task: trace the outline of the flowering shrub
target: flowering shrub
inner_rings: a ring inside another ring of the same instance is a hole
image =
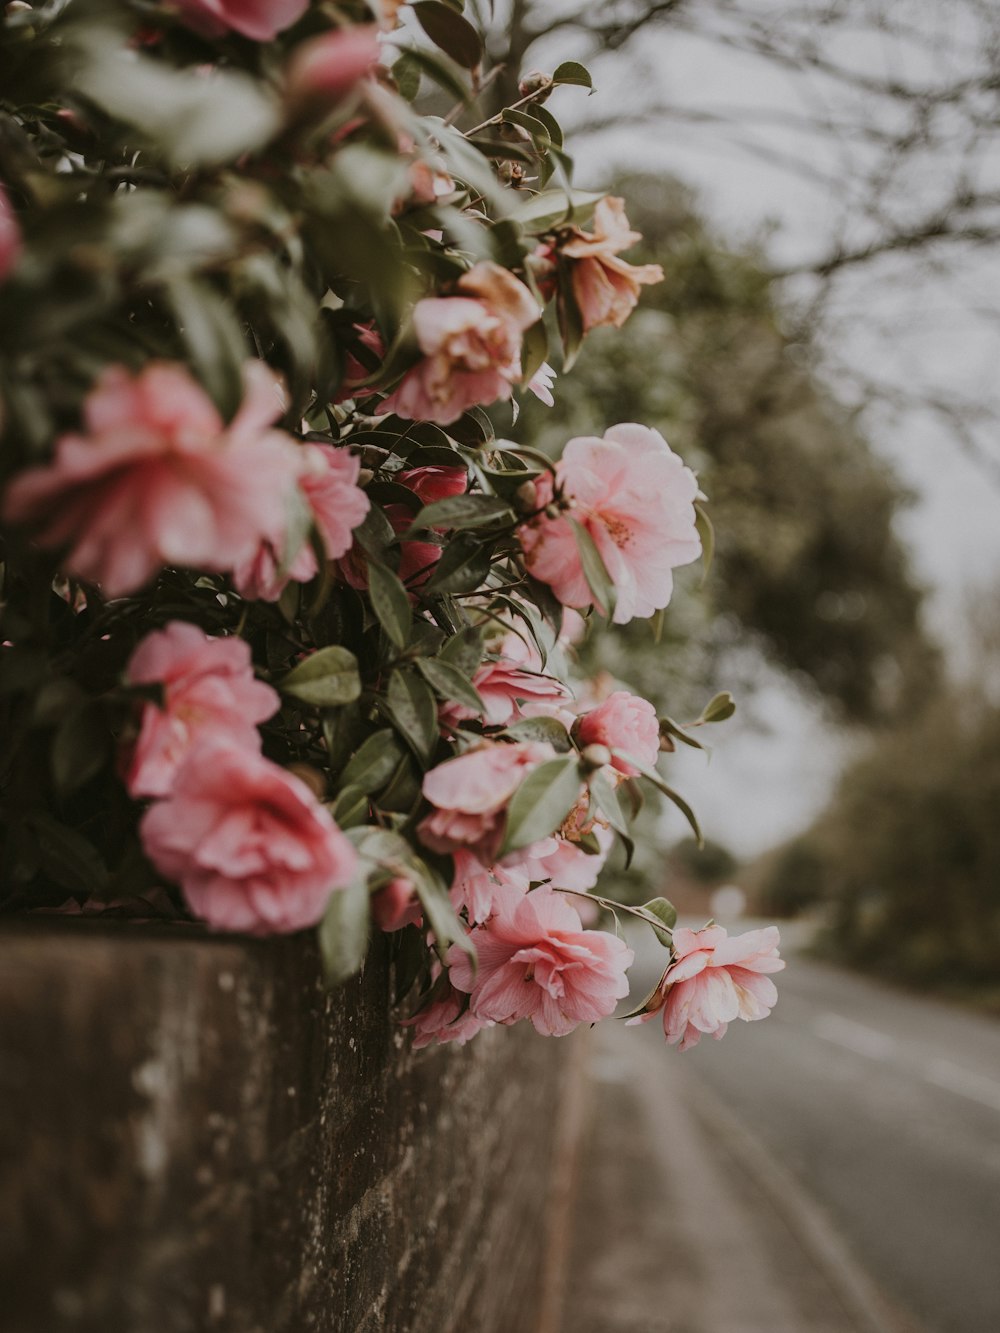
[[[574,676],[572,643],[582,627],[649,617],[669,605],[674,569],[697,560],[707,528],[695,476],[655,430],[629,423],[568,442],[558,462],[494,432],[529,391],[550,405],[560,388],[547,359],[552,338],[568,371],[588,329],[623,323],[660,269],[621,257],[636,240],[621,199],[578,193],[549,94],[589,87],[587,70],[572,61],[525,79],[518,101],[481,119],[490,81],[481,34],[457,7],[436,2],[310,5],[303,0],[124,0],[100,5],[8,6],[0,27],[0,508],[3,524],[0,695],[5,740],[1,802],[4,909],[195,915],[214,929],[266,934],[316,927],[331,983],[360,968],[373,927],[392,936],[416,1044],[468,1040],[483,1027],[526,1020],[549,1036],[610,1015],[626,992],[632,949],[599,922],[600,911],[637,916],[669,951],[663,978],[639,1017],[662,1013],[667,1039],[685,1047],[734,1018],[763,1018],[774,1001],[777,932],[676,931],[667,901],[626,908],[592,892],[615,837],[626,842],[646,782],[693,815],[655,769],[659,751],[733,711],[723,695],[685,730],[624,688],[600,691]],[[414,101],[431,84],[455,100],[446,117],[420,113]]]

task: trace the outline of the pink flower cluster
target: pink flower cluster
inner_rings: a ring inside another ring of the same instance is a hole
[[[512,386],[521,379],[521,345],[523,332],[542,317],[540,307],[526,286],[505,269],[489,261],[479,262],[458,280],[458,296],[426,298],[417,302],[412,318],[422,358],[381,406],[384,412],[445,425],[455,421],[472,406],[511,397]]]
[[[554,473],[545,473],[536,482],[538,515],[519,529],[527,567],[533,576],[550,585],[561,604],[579,608],[589,606],[594,599],[583,571],[573,521],[586,529],[602,558],[618,597],[612,620],[621,625],[636,617],[646,618],[667,605],[673,592],[672,569],[697,559],[701,548],[693,505],[699,491],[695,477],[657,431],[633,423],[611,427],[603,437],[578,437],[568,443]]]
[[[722,926],[710,926],[698,931],[681,928],[674,930],[672,960],[647,1011],[629,1022],[645,1022],[660,1012],[667,1041],[685,1051],[698,1043],[704,1034],[721,1040],[730,1022],[738,1018],[749,1022],[767,1017],[777,1000],[777,990],[769,975],[785,968],[785,962],[778,956],[779,934],[777,927],[766,927],[731,938]]]
[[[254,679],[248,646],[239,638],[212,639],[191,623],[174,622],[144,638],[132,655],[125,674],[129,685],[159,685],[162,698],[142,704],[138,735],[124,756],[125,780],[131,795],[159,797],[141,819],[140,834],[145,852],[158,871],[180,886],[191,910],[216,928],[262,934],[293,931],[315,924],[323,914],[331,892],[349,882],[357,861],[353,848],[303,780],[261,756],[261,738],[256,725],[276,712],[280,699],[270,687]]]

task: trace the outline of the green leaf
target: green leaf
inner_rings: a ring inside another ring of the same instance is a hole
[[[193,279],[177,278],[166,286],[166,295],[197,375],[226,419],[231,419],[242,401],[243,393],[242,370],[248,351],[233,308],[208,285]]]
[[[696,739],[688,734],[681,726],[668,717],[660,717],[659,722],[661,736],[665,734],[692,748],[703,751],[705,747]]]
[[[433,43],[464,68],[473,68],[481,62],[483,53],[482,39],[474,26],[451,7],[440,0],[416,0],[410,6],[424,31]]]
[[[584,338],[583,318],[576,298],[569,266],[561,266],[558,277],[556,309],[563,354],[562,373],[567,373],[572,367],[582,347]]]
[[[404,50],[393,63],[390,68],[390,72],[396,83],[400,96],[408,102],[413,102],[420,92],[421,70],[418,62],[414,60],[411,51]]]
[[[545,151],[552,146],[547,126],[533,114],[523,111],[510,108],[505,108],[501,113],[502,123],[513,124],[525,130],[529,133],[536,148],[541,151]]]
[[[567,61],[560,64],[553,73],[552,78],[553,83],[582,86],[592,90],[593,86],[592,78],[586,67],[576,61]]]
[[[386,697],[381,703],[392,722],[423,763],[428,763],[438,740],[437,706],[433,694],[420,676],[413,670],[396,669],[392,672]]]
[[[630,867],[635,851],[635,842],[631,835],[630,825],[616,786],[603,771],[597,770],[591,774],[588,781],[591,795],[599,810],[603,813],[611,827],[622,840],[626,854],[625,869]]]
[[[427,593],[440,595],[473,592],[480,587],[490,572],[492,557],[492,548],[465,534],[459,534],[455,539],[449,542],[424,589]]]
[[[457,634],[447,639],[440,651],[439,657],[453,666],[467,677],[471,677],[482,663],[484,650],[485,632],[483,625],[466,626]]]
[[[475,960],[475,949],[451,902],[446,884],[419,858],[412,857],[410,861],[410,875],[424,910],[427,923],[435,934],[437,951],[442,955],[452,943],[456,943]]]
[[[398,649],[402,650],[408,644],[412,623],[412,611],[409,597],[403,584],[396,574],[385,566],[369,558],[368,563],[368,589],[373,608],[382,626],[391,640]]]
[[[563,822],[580,797],[581,777],[579,763],[575,754],[567,754],[541,764],[528,775],[516,790],[508,808],[506,832],[500,856],[518,850],[552,834]]]
[[[337,796],[335,801],[328,807],[336,823],[343,831],[368,822],[370,802],[368,795],[359,788],[345,786]]]
[[[407,532],[401,535],[404,539],[415,533],[433,528],[439,528],[456,530],[482,527],[494,523],[501,517],[513,522],[515,517],[508,503],[502,499],[485,495],[465,493],[466,494],[447,497],[424,506],[417,514]]]
[[[403,756],[403,751],[390,728],[382,728],[366,739],[345,767],[339,783],[344,787],[352,787],[366,793],[375,792],[391,778]]]
[[[522,383],[526,386],[547,358],[549,353],[547,328],[543,320],[539,320],[525,331],[522,343]]]
[[[364,878],[359,874],[346,888],[334,890],[318,930],[318,938],[324,974],[328,987],[340,985],[360,970],[367,952],[370,926],[370,894]]]
[[[467,105],[472,99],[471,90],[466,86],[447,63],[440,60],[435,54],[418,47],[411,47],[402,52],[400,59],[406,58],[408,67],[404,77],[412,81],[411,67],[415,67],[419,72],[428,76],[457,101]]]
[[[590,219],[597,204],[605,194],[554,188],[540,192],[518,204],[510,213],[510,217],[521,224],[527,232],[536,235],[546,232],[558,226],[573,223],[583,225]]]
[[[108,757],[110,740],[103,708],[100,701],[94,700],[67,715],[60,724],[54,736],[51,754],[53,779],[57,791],[64,796],[80,788],[102,769]]]
[[[308,704],[319,707],[333,707],[354,702],[361,694],[361,683],[356,656],[345,648],[335,645],[318,650],[297,665],[278,685],[282,691]]]
[[[507,727],[504,734],[518,741],[541,741],[551,744],[558,753],[567,754],[572,748],[570,738],[564,725],[555,718],[541,716],[523,718]]]
[[[662,924],[662,928],[654,924],[650,923],[659,942],[669,948],[672,944],[671,932],[676,923],[678,914],[675,906],[663,897],[657,897],[642,905],[641,909],[656,918]]]
[[[93,893],[99,896],[109,885],[109,873],[103,860],[92,844],[82,834],[36,810],[25,817],[25,824],[35,836],[43,872],[61,887],[73,892]]]
[[[722,691],[713,697],[703,710],[699,720],[705,723],[713,723],[723,721],[733,716],[736,710],[736,704],[730,691]]]
[[[485,711],[485,706],[477,691],[463,673],[449,662],[438,658],[424,658],[415,659],[415,665],[434,690],[446,701],[453,701],[473,710],[476,716],[482,716]]]
[[[575,519],[569,518],[574,535],[583,573],[597,608],[609,621],[613,617],[616,601],[616,591],[603,560],[588,530]]]
[[[616,750],[612,752],[633,766],[681,811],[696,837],[699,847],[704,846],[704,838],[695,814],[691,807],[675,790],[665,783],[656,770],[644,765],[630,755]]]

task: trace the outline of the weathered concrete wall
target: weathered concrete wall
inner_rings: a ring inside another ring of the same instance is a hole
[[[5,1333],[300,1333],[393,1333],[528,1333],[536,1326],[546,1245],[547,1197],[573,1040],[553,1042],[524,1029],[484,1031],[469,1046],[412,1052],[390,1009],[391,968],[380,945],[360,979],[333,995],[323,993],[313,946],[301,940],[253,943],[124,927],[45,923],[0,931],[0,1329]]]

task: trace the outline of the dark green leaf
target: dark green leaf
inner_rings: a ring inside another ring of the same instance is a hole
[[[644,777],[648,780],[681,811],[695,835],[699,846],[703,846],[704,840],[703,835],[696,817],[691,807],[675,790],[665,783],[656,770],[643,765],[633,757],[619,751],[612,751],[616,756],[621,758],[633,766]]]
[[[345,786],[340,792],[330,808],[335,822],[344,830],[366,824],[369,816],[370,803],[368,795],[358,787]]]
[[[658,919],[662,924],[664,929],[653,928],[660,942],[669,947],[672,943],[670,934],[676,923],[678,914],[675,906],[663,897],[657,897],[642,905],[642,909]]]
[[[173,311],[179,331],[190,354],[195,372],[210,394],[224,417],[228,419],[234,415],[243,397],[242,367],[248,353],[239,324],[232,307],[207,284],[191,279],[178,278],[167,286],[166,294]]]
[[[99,701],[92,701],[83,707],[67,715],[56,730],[53,742],[51,756],[53,779],[57,791],[64,795],[74,792],[102,769],[109,755],[110,740],[103,708]]]
[[[440,652],[440,657],[456,668],[466,676],[471,677],[481,664],[483,658],[485,631],[482,625],[466,626],[457,634],[447,639]]]
[[[678,724],[668,717],[661,717],[659,723],[661,735],[665,734],[677,740],[690,747],[703,751],[705,747],[697,740],[691,736]]]
[[[593,88],[592,78],[588,70],[580,63],[572,61],[566,61],[557,66],[552,76],[553,83],[560,84],[567,84],[585,87],[589,89]]]
[[[616,592],[608,571],[589,531],[574,518],[569,519],[574,535],[583,573],[598,610],[610,620],[614,612],[616,600]]]
[[[37,839],[38,849],[43,872],[59,886],[71,891],[101,895],[109,884],[109,873],[100,855],[91,843],[79,832],[60,823],[37,810],[27,816],[25,822]]]
[[[383,728],[367,738],[345,767],[340,782],[345,787],[349,786],[366,793],[375,792],[389,781],[403,756],[403,751],[396,740],[394,732],[388,728]]]
[[[403,51],[394,62],[390,68],[391,74],[396,83],[400,96],[409,102],[413,102],[419,93],[421,77],[421,70],[419,64],[414,60],[410,51]]]
[[[428,763],[438,738],[437,705],[428,686],[414,670],[396,669],[391,675],[386,698],[382,703],[391,720],[422,762]]]
[[[505,729],[505,734],[518,741],[540,741],[550,743],[558,753],[568,753],[572,748],[571,741],[564,725],[554,718],[540,716],[523,718],[513,723]]]
[[[373,608],[381,624],[391,640],[398,649],[403,649],[409,641],[412,622],[412,612],[409,597],[403,584],[395,573],[373,559],[368,560],[368,589]]]
[[[736,705],[732,695],[729,691],[722,691],[715,696],[706,706],[702,712],[700,720],[706,723],[713,723],[723,721],[733,716],[736,710]]]
[[[342,647],[335,645],[318,650],[297,665],[279,684],[281,691],[309,704],[319,707],[333,707],[353,702],[360,696],[361,684],[357,660],[352,652]]]
[[[370,926],[370,900],[368,887],[363,877],[358,876],[345,888],[335,890],[331,895],[326,911],[318,929],[318,937],[324,974],[327,984],[332,987],[341,984],[360,970],[367,952]]]
[[[417,514],[408,532],[401,535],[406,537],[414,533],[432,528],[457,529],[477,528],[491,524],[502,518],[513,522],[515,517],[507,502],[492,496],[465,493],[466,494],[447,497],[424,506]]]
[[[567,754],[541,764],[528,775],[516,790],[508,808],[507,825],[501,856],[524,847],[550,835],[559,828],[579,798],[581,787],[579,762],[575,754]]]
[[[455,702],[473,710],[475,716],[481,716],[485,710],[485,706],[477,691],[461,671],[449,662],[438,658],[423,657],[415,659],[415,664],[427,681],[443,700]]]
[[[410,6],[424,31],[434,44],[464,68],[473,68],[481,62],[483,51],[481,38],[475,27],[442,0],[417,0]]]
[[[526,386],[541,366],[547,359],[549,350],[547,329],[543,320],[539,320],[525,332],[522,344],[522,381]]]
[[[468,535],[460,534],[445,547],[431,578],[425,586],[426,592],[440,595],[473,592],[481,586],[490,571],[492,554],[490,546],[480,543]]]

